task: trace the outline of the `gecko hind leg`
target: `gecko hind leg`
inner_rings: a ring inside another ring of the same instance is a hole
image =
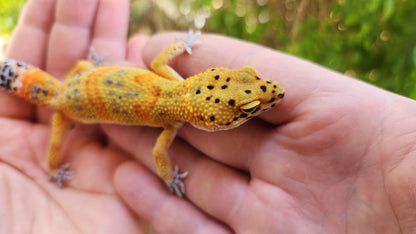
[[[70,180],[74,177],[74,172],[68,170],[69,166],[68,163],[61,165],[60,151],[65,137],[72,125],[72,120],[62,113],[58,111],[53,114],[51,123],[52,127],[52,131],[48,154],[48,159],[49,169],[50,173],[49,180],[56,182],[59,187],[63,187],[63,182]]]

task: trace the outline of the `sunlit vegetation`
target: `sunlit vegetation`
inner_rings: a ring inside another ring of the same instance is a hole
[[[169,30],[186,30],[190,28],[199,29],[204,32],[213,32],[254,42],[279,50],[302,57],[343,73],[356,77],[384,88],[416,99],[416,28],[413,24],[416,20],[416,0],[340,0],[336,1],[326,0],[204,0],[200,1],[190,0],[161,0],[155,1],[131,0],[130,33],[152,33]],[[16,21],[22,0],[16,1],[0,0],[0,35],[9,34]]]

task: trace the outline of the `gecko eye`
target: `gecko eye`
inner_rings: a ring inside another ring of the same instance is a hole
[[[256,100],[254,101],[253,101],[249,103],[245,104],[241,106],[240,105],[240,110],[243,112],[247,113],[251,113],[256,107],[260,105],[260,101]]]

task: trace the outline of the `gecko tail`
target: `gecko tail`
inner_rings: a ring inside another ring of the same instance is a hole
[[[26,63],[8,59],[0,61],[0,88],[8,91],[32,103],[42,106],[53,108],[55,108],[59,89],[61,86],[61,82],[56,79],[52,76],[41,69],[28,65]]]

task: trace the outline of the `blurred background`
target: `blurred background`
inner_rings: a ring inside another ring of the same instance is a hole
[[[298,56],[397,93],[416,99],[416,0],[204,0],[200,1],[190,0],[131,0],[130,25],[130,34],[139,32],[148,34],[152,34],[159,31],[198,29],[204,32],[212,32],[253,42]],[[16,24],[20,11],[26,0],[0,0],[0,58],[9,39],[13,28]]]

